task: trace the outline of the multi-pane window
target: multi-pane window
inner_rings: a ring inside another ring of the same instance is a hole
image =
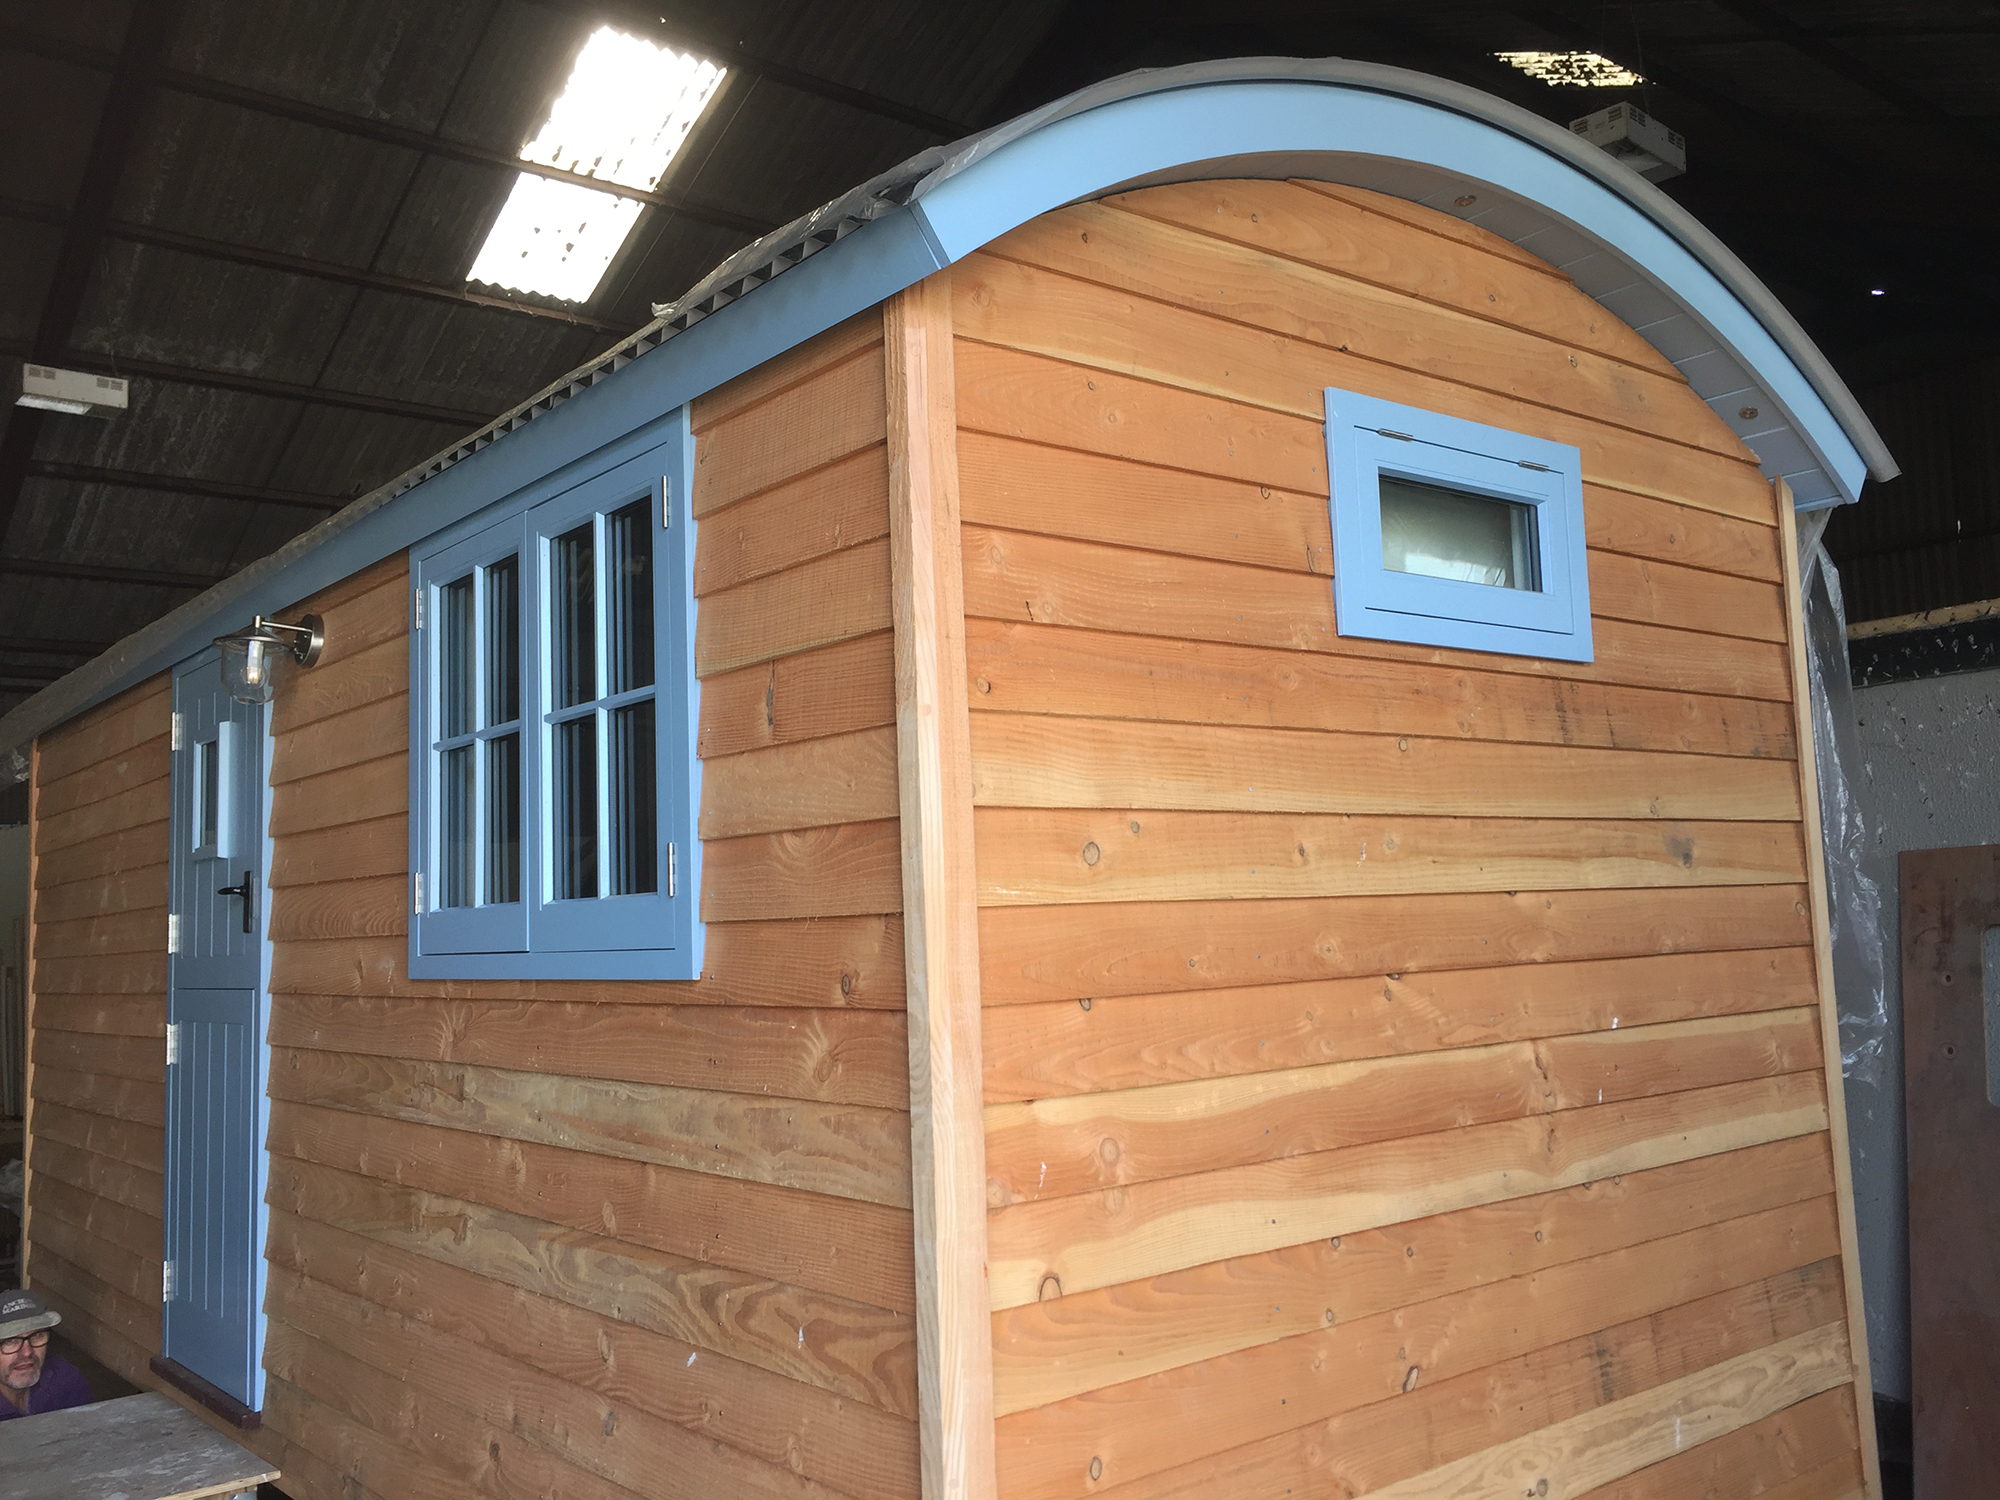
[[[477,567],[440,588],[437,621],[439,840],[438,904],[449,909],[519,902],[521,873],[522,732],[520,678],[520,564],[516,554]]]
[[[1326,428],[1335,559],[1333,585],[1339,634],[1566,660],[1591,660],[1593,655],[1578,449],[1566,445],[1345,391],[1327,389]]]
[[[514,514],[416,549],[418,627],[413,636],[416,694],[412,973],[420,976],[693,977],[700,932],[681,872],[694,870],[691,633],[685,467],[690,440],[678,429],[670,443],[555,495],[524,494]]]
[[[655,892],[660,884],[657,806],[654,571],[650,508],[642,501],[599,515],[553,539],[549,545],[550,693],[552,896],[559,901]]]

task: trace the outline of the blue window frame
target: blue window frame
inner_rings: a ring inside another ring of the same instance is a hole
[[[1575,447],[1329,387],[1325,392],[1337,627],[1341,635],[1576,661],[1593,660],[1579,454]]]
[[[418,978],[698,978],[700,971],[697,704],[693,659],[692,443],[683,407],[643,450],[583,478],[567,472],[541,481],[412,550],[416,616],[412,632],[411,975]]]

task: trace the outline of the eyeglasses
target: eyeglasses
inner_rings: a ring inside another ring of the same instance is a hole
[[[45,1348],[50,1340],[50,1332],[45,1329],[35,1331],[25,1335],[0,1339],[0,1356],[8,1356],[18,1353],[24,1345],[37,1349]]]

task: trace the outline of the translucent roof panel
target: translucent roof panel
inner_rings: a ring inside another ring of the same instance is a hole
[[[702,58],[663,48],[604,27],[595,32],[581,49],[564,90],[538,134],[521,148],[520,158],[647,192],[656,187],[720,85],[725,70]],[[522,172],[473,265],[468,280],[578,303],[588,301],[639,218],[641,202],[615,193]]]

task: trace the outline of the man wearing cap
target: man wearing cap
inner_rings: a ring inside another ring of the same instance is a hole
[[[64,1359],[48,1354],[49,1330],[60,1322],[60,1315],[46,1305],[38,1295],[22,1288],[0,1293],[0,1396],[0,1420],[45,1413],[88,1404],[94,1399],[82,1374]]]

